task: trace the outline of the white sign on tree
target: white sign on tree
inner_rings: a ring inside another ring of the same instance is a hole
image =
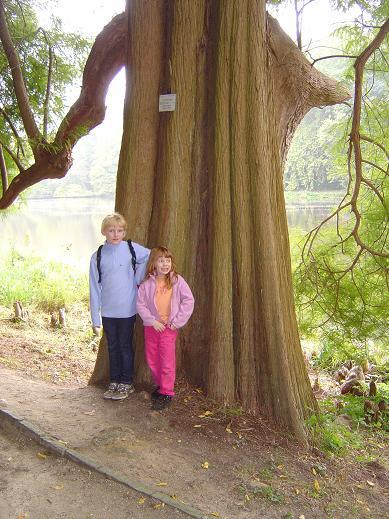
[[[175,111],[176,105],[176,94],[163,94],[159,96],[159,112]]]

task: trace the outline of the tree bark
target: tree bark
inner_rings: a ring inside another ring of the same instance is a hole
[[[56,151],[45,150],[47,157],[16,177],[0,201],[0,208],[8,206],[21,190],[43,178],[64,177],[71,164],[71,148],[80,136],[104,119],[104,94],[127,49],[127,84],[123,138],[119,164],[115,207],[128,219],[131,239],[150,246],[164,244],[173,250],[180,270],[193,288],[197,308],[188,326],[180,334],[179,367],[192,381],[205,387],[209,396],[229,405],[239,401],[245,409],[263,414],[304,440],[304,420],[317,406],[308,378],[300,345],[293,302],[289,245],[282,177],[282,168],[290,141],[299,122],[311,107],[341,102],[349,96],[335,82],[317,72],[265,11],[265,0],[243,0],[239,2],[212,0],[164,0],[132,0],[127,2],[127,17],[116,17],[97,39],[86,67],[81,95],[59,128],[55,141]],[[158,113],[158,95],[167,92],[177,93],[176,112]],[[103,381],[107,376],[107,355],[102,342],[92,382]],[[137,381],[147,378],[141,344],[137,342]]]
[[[118,175],[116,207],[128,220],[131,238],[151,246],[164,244],[173,250],[180,270],[193,288],[197,303],[193,318],[181,334],[180,346],[181,370],[194,382],[203,385],[211,397],[228,404],[238,401],[248,410],[261,413],[294,432],[301,440],[304,436],[303,421],[316,407],[303,359],[294,311],[287,223],[283,193],[282,166],[294,130],[311,107],[339,102],[349,97],[335,82],[317,72],[270,17],[266,17],[264,1],[221,2],[208,0],[190,0],[158,2],[136,0],[129,2],[129,47],[124,130]],[[158,114],[158,95],[167,92],[177,93],[177,111]],[[144,377],[145,370],[140,362],[138,381]]]

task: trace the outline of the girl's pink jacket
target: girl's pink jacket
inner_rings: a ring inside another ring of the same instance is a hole
[[[173,282],[173,289],[171,303],[171,309],[168,322],[168,326],[172,325],[176,328],[181,328],[187,323],[194,309],[194,297],[188,285],[182,276],[178,275],[178,279]],[[144,326],[152,326],[155,320],[161,320],[155,305],[155,298],[156,283],[154,275],[150,277],[140,284],[138,291],[137,304],[137,311],[142,319]]]

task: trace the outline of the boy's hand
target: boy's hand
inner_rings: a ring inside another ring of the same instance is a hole
[[[159,321],[155,320],[152,326],[156,331],[160,332],[164,331],[165,327],[165,325]]]
[[[94,335],[98,336],[96,337],[101,337],[102,333],[102,327],[96,326],[92,326],[92,328]]]

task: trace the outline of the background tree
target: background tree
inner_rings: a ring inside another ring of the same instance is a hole
[[[33,151],[37,148],[36,143],[30,142],[24,128],[24,121],[29,120],[29,138],[34,134],[42,144],[49,141],[55,128],[64,112],[66,91],[81,72],[90,45],[85,39],[76,34],[62,32],[61,22],[58,18],[52,17],[50,29],[45,29],[39,25],[33,2],[24,0],[19,2],[5,1],[3,4],[7,11],[7,27],[3,27],[5,21],[2,15],[2,35],[8,29],[10,41],[6,38],[0,51],[0,144],[4,151],[3,187],[9,183],[18,171],[25,170],[34,159]],[[13,76],[8,62],[10,49],[14,44],[13,60],[18,60],[20,73]],[[18,83],[19,98],[24,109],[20,109],[15,93],[14,80]],[[25,89],[28,94],[28,100],[23,98],[21,78],[25,84]],[[32,124],[32,117],[27,114],[29,105],[37,124]]]
[[[0,208],[9,205],[22,190],[42,179],[65,175],[71,164],[71,148],[80,136],[103,120],[105,88],[125,60],[127,67],[127,87],[125,105],[125,121],[116,195],[116,207],[127,217],[133,239],[151,245],[164,243],[174,250],[183,272],[194,288],[197,301],[196,314],[182,336],[182,366],[191,380],[203,385],[211,396],[225,403],[240,400],[246,409],[260,412],[304,438],[303,421],[316,407],[300,347],[293,302],[288,235],[283,194],[282,167],[294,130],[311,107],[337,103],[349,96],[337,83],[315,70],[272,18],[266,16],[264,0],[247,0],[242,3],[195,0],[165,3],[139,0],[128,3],[126,15],[116,17],[97,38],[85,67],[81,96],[60,126],[50,146],[44,145],[28,107],[25,85],[17,74],[13,81],[26,130],[33,148],[36,163],[14,179],[0,201]],[[21,72],[5,22],[4,2],[0,2],[0,35],[14,73]],[[177,92],[178,106],[174,113],[158,113],[158,95],[168,91]],[[127,56],[123,51],[128,44]]]
[[[345,70],[345,79],[354,82],[354,103],[349,109],[342,107],[344,122],[342,126],[343,139],[337,154],[337,160],[348,173],[347,191],[339,205],[324,221],[311,231],[302,251],[302,261],[295,275],[296,294],[301,326],[305,334],[318,336],[325,346],[322,355],[324,363],[340,361],[347,357],[368,357],[372,348],[383,348],[386,340],[386,325],[384,295],[387,291],[388,252],[387,248],[388,228],[388,135],[384,122],[388,120],[387,34],[389,29],[387,4],[380,2],[372,2],[368,9],[363,8],[354,24],[340,28],[337,33],[343,43],[345,56],[357,56]]]

